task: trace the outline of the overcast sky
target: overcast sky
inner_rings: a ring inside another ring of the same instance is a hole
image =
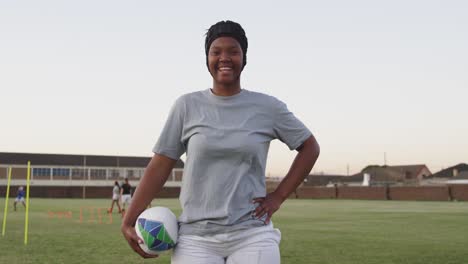
[[[163,126],[170,107],[176,98],[185,93],[209,88],[213,82],[205,66],[204,35],[210,26],[220,20],[230,19],[240,23],[246,31],[249,42],[248,63],[243,73],[241,84],[243,88],[273,95],[286,103],[291,111],[311,129],[321,145],[321,154],[313,173],[356,173],[369,164],[384,164],[384,152],[388,165],[425,164],[433,172],[468,160],[468,1],[462,1],[230,1],[57,1],[0,1],[0,151],[46,153],[149,156]],[[278,140],[271,145],[266,174],[281,176],[285,174],[295,154]]]

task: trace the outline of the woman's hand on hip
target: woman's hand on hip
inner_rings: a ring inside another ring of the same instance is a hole
[[[251,202],[258,204],[254,212],[254,216],[257,218],[261,218],[265,216],[266,214],[265,224],[269,224],[270,220],[272,216],[280,207],[284,200],[278,195],[274,192],[266,194],[266,197],[262,197],[254,198]]]

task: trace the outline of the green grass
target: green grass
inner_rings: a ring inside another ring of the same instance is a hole
[[[288,200],[274,217],[274,223],[282,232],[281,252],[283,264],[325,264],[385,264],[389,263],[406,264],[465,264],[468,259],[468,202],[412,202],[378,201],[324,200]],[[69,264],[98,263],[170,263],[169,255],[163,255],[157,260],[145,260],[136,255],[127,244],[120,232],[120,219],[115,212],[112,224],[89,222],[89,212],[84,217],[84,223],[79,223],[80,206],[108,207],[111,200],[93,199],[86,200],[76,199],[36,199],[31,199],[29,226],[29,244],[24,246],[24,208],[19,207],[19,211],[13,212],[11,198],[7,221],[5,237],[0,237],[0,263],[65,263]],[[170,207],[177,215],[181,213],[176,199],[162,199],[153,202],[153,206],[160,205]],[[48,211],[71,211],[74,216],[70,219],[48,218]],[[1,221],[3,221],[4,199],[0,199]]]

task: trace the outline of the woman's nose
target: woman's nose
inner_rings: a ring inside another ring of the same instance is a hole
[[[221,61],[225,61],[230,60],[230,57],[228,53],[224,52],[222,53],[221,54],[220,59]]]

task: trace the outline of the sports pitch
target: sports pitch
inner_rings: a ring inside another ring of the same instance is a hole
[[[282,232],[281,252],[283,264],[388,264],[392,263],[405,264],[468,264],[468,202],[407,202],[385,201],[329,200],[288,200],[273,218],[274,223]],[[144,260],[135,254],[125,242],[120,232],[120,217],[115,211],[111,220],[104,210],[110,205],[110,199],[42,199],[32,198],[30,202],[28,245],[24,246],[24,209],[20,204],[18,212],[13,212],[12,199],[9,200],[5,237],[0,237],[0,263],[18,264],[37,263],[111,263],[170,263],[169,255],[161,255],[158,259]],[[177,199],[159,199],[153,201],[152,206],[161,205],[171,208],[176,214],[181,214]],[[3,217],[5,200],[0,198],[1,221]]]

